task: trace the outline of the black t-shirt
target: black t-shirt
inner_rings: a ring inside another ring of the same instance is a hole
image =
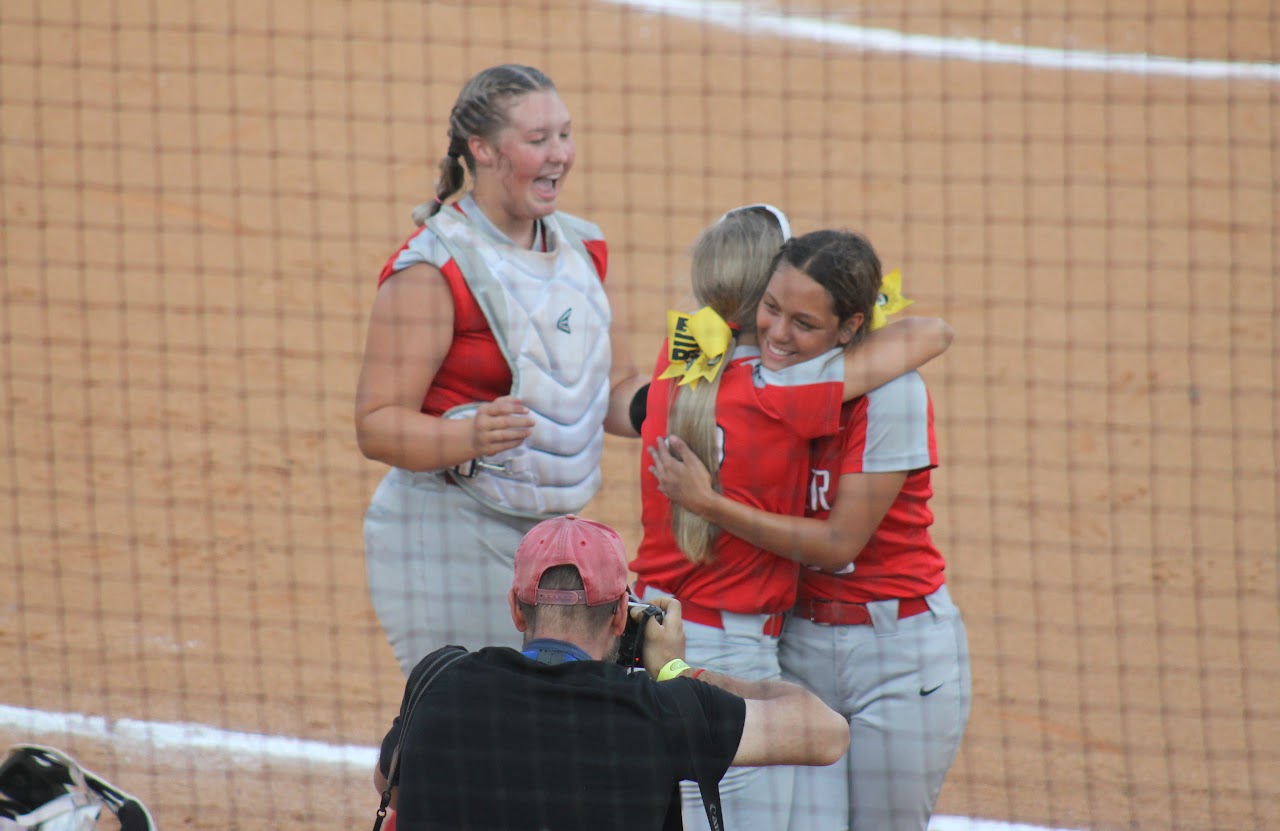
[[[677,781],[696,779],[693,755],[671,685],[691,685],[709,725],[713,751],[704,768],[718,780],[735,756],[745,720],[744,700],[710,685],[683,677],[658,684],[643,673],[628,674],[620,665],[598,661],[569,661],[553,665],[539,663],[510,648],[489,647],[460,659],[436,677],[413,713],[410,734],[401,747],[397,831],[439,829],[481,831],[571,831],[575,829],[661,830]],[[383,742],[380,763],[385,775],[401,726],[398,717]],[[428,656],[410,678],[407,692],[432,656]]]

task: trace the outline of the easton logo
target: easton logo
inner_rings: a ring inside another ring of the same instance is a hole
[[[564,333],[571,334],[570,325],[569,321],[572,312],[572,308],[569,308],[559,317],[556,324],[556,328]]]

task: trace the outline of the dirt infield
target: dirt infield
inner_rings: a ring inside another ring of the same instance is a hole
[[[731,205],[767,199],[786,208],[800,232],[834,224],[867,232],[888,265],[900,265],[917,312],[948,317],[959,334],[949,354],[926,371],[940,424],[935,537],[950,561],[949,582],[970,628],[975,699],[968,733],[938,811],[1062,828],[1200,831],[1280,827],[1280,579],[1277,570],[1277,166],[1280,162],[1280,82],[1045,68],[854,49],[567,0],[495,3],[339,2],[93,4],[0,2],[0,566],[9,577],[0,593],[0,706],[105,717],[121,737],[136,719],[371,748],[399,703],[401,678],[366,598],[361,513],[383,469],[360,458],[351,423],[352,393],[377,269],[411,229],[407,211],[427,193],[454,94],[471,71],[506,59],[535,63],[554,76],[574,115],[580,153],[564,207],[604,227],[634,349],[647,365],[662,334],[663,311],[682,294],[683,252],[700,227]],[[58,744],[145,799],[164,828],[344,828],[370,820],[376,802],[364,768],[206,750],[154,740],[101,742],[85,730],[0,723],[0,738]],[[1242,1],[1222,24],[1182,1],[1134,18],[1095,2],[1065,12],[950,1],[908,14],[794,3],[788,14],[925,35],[1198,59],[1280,62],[1275,11]],[[608,440],[605,489],[586,511],[638,543],[638,443]]]

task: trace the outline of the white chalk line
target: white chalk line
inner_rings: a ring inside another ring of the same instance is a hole
[[[912,34],[789,14],[785,15],[729,0],[604,0],[611,4],[710,24],[720,28],[864,50],[981,63],[1017,64],[1041,69],[1191,78],[1195,79],[1280,81],[1280,64],[1191,59],[1135,53],[1117,53],[1020,45],[988,40]]]
[[[378,756],[378,748],[353,745],[341,745],[274,735],[224,730],[201,724],[152,722],[127,718],[110,719],[100,716],[45,711],[0,704],[0,727],[22,731],[14,742],[31,741],[38,737],[57,736],[75,736],[115,744],[119,750],[199,751],[203,754],[218,754],[242,762],[264,764],[271,762],[327,766],[353,770],[358,777],[371,772]],[[931,820],[930,831],[1072,831],[1038,826],[956,816],[936,815]]]
[[[0,705],[0,726],[19,729],[37,735],[62,734],[115,743],[140,749],[189,750],[216,753],[242,760],[304,762],[372,771],[378,752],[376,748],[350,745],[338,745],[275,735],[230,731],[193,723],[169,723],[55,712]]]

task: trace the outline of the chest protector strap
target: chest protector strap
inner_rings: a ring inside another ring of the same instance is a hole
[[[521,447],[459,465],[447,475],[485,505],[504,513],[533,518],[576,512],[586,505],[599,488],[604,416],[608,406],[610,357],[609,330],[611,315],[603,286],[572,217],[557,213],[543,220],[548,251],[523,250],[493,243],[457,211],[439,211],[427,223],[457,265],[491,328],[513,377],[511,394],[523,400],[534,422],[533,433]],[[470,403],[447,410],[445,418],[472,418],[480,403]]]

